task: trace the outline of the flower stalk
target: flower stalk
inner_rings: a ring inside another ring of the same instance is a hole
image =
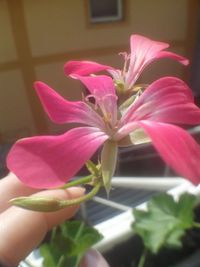
[[[61,208],[64,208],[68,206],[76,205],[81,204],[81,203],[90,199],[97,194],[100,189],[102,185],[100,182],[96,184],[90,192],[83,196],[75,199],[65,200],[60,201],[60,204]]]
[[[147,251],[145,248],[139,260],[138,266],[136,267],[143,267],[144,266],[146,257]]]
[[[72,181],[67,183],[64,185],[58,188],[61,189],[66,189],[74,186],[86,184],[90,184],[93,180],[93,175],[90,175],[83,177]]]

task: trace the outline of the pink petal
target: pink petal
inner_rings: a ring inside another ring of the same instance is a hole
[[[108,137],[108,136],[96,128],[90,127],[81,127],[73,129],[62,135],[58,136],[41,136],[22,139],[16,142],[9,152],[7,159],[7,165],[10,171],[12,171],[25,185],[35,188],[49,188],[59,186],[66,182],[76,174],[88,159],[89,159]]]
[[[111,119],[113,126],[116,122],[117,118],[117,98],[113,81],[109,76],[102,75],[96,76],[85,76],[87,77],[76,75],[76,78],[80,80],[88,89],[91,94],[95,99],[96,103],[100,106],[101,110],[106,118]]]
[[[76,74],[82,76],[86,76],[90,74],[105,70],[110,69],[112,68],[109,66],[100,64],[95,62],[89,61],[68,61],[64,66],[64,73],[68,76],[75,77],[72,75]]]
[[[130,39],[131,53],[130,63],[129,68],[126,79],[127,87],[131,87],[135,82],[136,81],[143,70],[149,63],[157,59],[162,58],[170,58],[177,61],[182,64],[187,65],[188,65],[189,61],[185,58],[174,53],[166,51],[161,51],[169,47],[170,46],[166,43],[154,41],[145,37],[138,35],[132,35]]]
[[[122,76],[122,71],[118,69],[110,69],[106,71],[108,71],[108,72],[115,81],[120,82],[123,84],[124,83],[123,74]]]
[[[113,140],[118,142],[119,140],[120,142],[123,138],[127,136],[132,132],[141,127],[138,126],[138,122],[136,121],[132,121],[134,122],[127,123],[120,127],[116,133],[113,137]]]
[[[40,82],[35,82],[34,86],[42,104],[46,112],[50,118],[50,119],[56,123],[70,123],[72,122],[81,123],[92,126],[97,126],[101,128],[103,127],[103,122],[101,118],[90,106],[85,103],[81,101],[72,102],[64,99],[51,88],[44,83]]]
[[[177,78],[173,77],[164,77],[152,83],[136,101],[132,104],[124,115],[121,120],[121,126],[132,121],[145,120],[150,120],[170,123],[185,124],[191,125],[200,123],[200,110],[194,103],[192,94],[190,88],[181,80]]]
[[[87,88],[91,94],[98,97],[103,97],[101,96],[111,94],[115,95],[115,89],[113,81],[111,77],[105,75],[93,76],[86,76],[84,77],[79,75],[75,75],[75,77],[81,81]]]
[[[200,147],[190,135],[184,130],[176,126],[167,124],[160,123],[149,121],[142,121],[137,124],[142,127],[146,133],[151,139],[153,144],[157,150],[160,155],[166,163],[180,175],[186,178],[195,184],[200,184],[200,170],[199,166],[200,158]]]
[[[176,61],[186,66],[189,64],[189,60],[184,57],[172,52],[166,51],[161,51],[156,54],[154,56],[153,60],[163,58],[168,58]]]
[[[165,162],[176,172],[180,175],[186,178],[195,184],[200,184],[200,170],[199,166],[200,158],[200,147],[190,135],[184,130],[176,126],[168,124],[151,121],[140,121],[136,122],[133,122],[123,126],[116,134],[114,138],[115,141],[119,141],[130,133],[141,127],[150,138],[153,144],[160,155]]]

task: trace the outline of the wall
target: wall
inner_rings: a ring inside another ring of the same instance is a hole
[[[56,126],[48,120],[42,109],[33,89],[32,84],[34,80],[41,80],[49,84],[65,97],[72,100],[81,97],[81,86],[79,82],[71,80],[63,76],[63,62],[72,59],[86,59],[95,60],[106,64],[120,67],[122,60],[116,53],[129,49],[128,39],[131,33],[143,34],[157,40],[165,41],[171,43],[171,50],[187,56],[188,40],[188,30],[191,15],[187,4],[195,1],[181,0],[124,0],[125,19],[121,22],[98,24],[90,24],[87,18],[87,0],[75,0],[71,1],[61,0],[0,0],[0,34],[1,38],[0,47],[0,135],[2,140],[12,140],[22,136],[45,133],[56,133],[64,130],[68,126]],[[161,75],[175,75],[183,77],[184,73],[183,67],[173,61],[163,61],[153,64],[142,76],[147,83]]]

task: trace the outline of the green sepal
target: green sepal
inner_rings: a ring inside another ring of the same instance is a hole
[[[137,98],[137,94],[131,96],[122,103],[119,108],[120,112],[123,114],[128,108],[136,99]]]
[[[116,90],[117,95],[119,95],[123,94],[125,90],[124,83],[120,81],[116,80],[114,82]]]
[[[150,139],[145,133],[143,129],[136,129],[128,135],[121,139],[118,143],[119,147],[124,147],[133,145],[137,145],[141,144],[148,143],[151,141]]]
[[[117,147],[117,143],[111,140],[107,140],[104,144],[101,154],[101,167],[103,182],[104,187],[105,187],[107,194],[109,194],[111,186],[111,179],[115,171],[117,159],[117,152],[118,148]]]

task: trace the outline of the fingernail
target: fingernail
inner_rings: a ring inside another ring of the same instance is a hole
[[[69,193],[70,191],[77,194],[77,195],[81,195],[85,194],[86,189],[83,187],[71,187],[67,189],[66,189]]]

